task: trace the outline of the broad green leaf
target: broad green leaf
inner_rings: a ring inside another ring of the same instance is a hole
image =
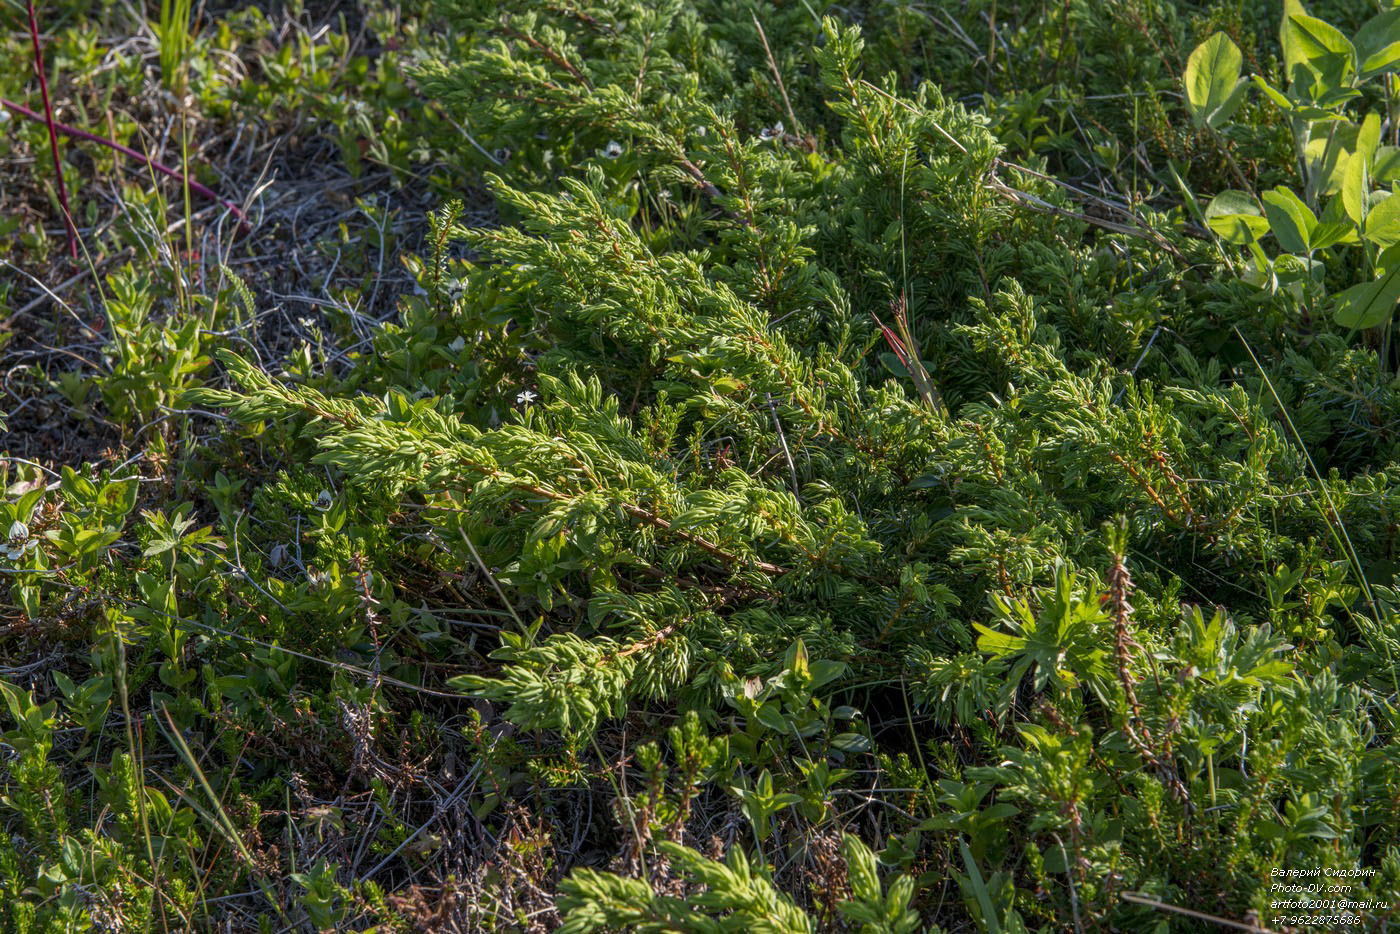
[[[1241,280],[1257,288],[1263,289],[1268,287],[1273,277],[1272,265],[1264,255],[1261,260],[1262,250],[1258,253],[1253,253],[1246,261],[1240,276]],[[1254,250],[1258,250],[1257,245],[1251,245]]]
[[[1362,60],[1360,74],[1363,79],[1375,77],[1385,73],[1394,72],[1400,64],[1400,42],[1396,42]]]
[[[1288,22],[1296,31],[1295,38],[1304,59],[1310,61],[1317,58],[1332,55],[1345,55],[1355,57],[1356,49],[1340,30],[1323,20],[1305,13],[1293,13],[1288,18]]]
[[[997,657],[1013,654],[1021,651],[1026,645],[1025,638],[996,631],[982,624],[976,624],[972,626],[981,634],[977,640],[977,646],[979,650]]]
[[[1366,116],[1359,130],[1354,151],[1347,162],[1342,184],[1343,203],[1349,216],[1360,226],[1364,225],[1366,214],[1369,208],[1369,195],[1371,187],[1371,168],[1380,133],[1380,117],[1373,112]]]
[[[1205,214],[1208,226],[1226,241],[1241,246],[1251,243],[1269,232],[1269,222],[1262,216],[1259,206],[1248,193],[1237,190],[1226,190],[1215,197],[1207,208]]]
[[[1377,264],[1384,272],[1374,280],[1350,288],[1336,295],[1333,311],[1334,320],[1344,327],[1361,330],[1377,326],[1389,320],[1400,297],[1400,246],[1393,246],[1384,252]]]
[[[1355,244],[1360,242],[1355,224],[1347,217],[1340,197],[1334,197],[1324,210],[1312,235],[1311,242],[1312,249],[1319,250],[1337,244]]]
[[[755,717],[760,723],[781,735],[785,735],[790,732],[791,722],[783,715],[777,703],[770,701],[760,706],[755,712]]]
[[[1341,195],[1347,215],[1360,227],[1364,224],[1367,207],[1367,191],[1369,187],[1370,171],[1370,159],[1358,152],[1352,155],[1348,160],[1343,178]]]
[[[1358,133],[1355,153],[1364,155],[1368,161],[1373,162],[1379,144],[1381,131],[1381,122],[1380,115],[1374,111],[1367,114],[1362,123]]]
[[[860,733],[854,732],[843,732],[833,737],[831,741],[832,748],[849,755],[854,755],[869,751],[873,746],[869,738]]]
[[[1291,22],[1292,16],[1307,14],[1300,0],[1285,0],[1283,14],[1280,29],[1280,40],[1283,52],[1286,73],[1291,77],[1295,68],[1304,62],[1305,58],[1302,50],[1296,38],[1296,31]]]
[[[1314,100],[1327,111],[1326,117],[1319,117],[1315,119],[1345,119],[1341,111],[1347,103],[1360,97],[1362,93],[1360,89],[1348,85],[1327,90]]]
[[[1369,78],[1393,70],[1400,61],[1400,10],[1389,10],[1372,17],[1357,32],[1353,40],[1357,55],[1359,76],[1363,78]]]
[[[1376,151],[1374,163],[1372,167],[1373,184],[1380,186],[1388,186],[1400,180],[1400,148],[1392,146],[1379,146]]]
[[[1196,48],[1189,57],[1183,80],[1188,107],[1197,126],[1218,129],[1226,125],[1243,100],[1246,85],[1241,81],[1242,55],[1235,43],[1222,32],[1217,32]]]
[[[1387,195],[1383,194],[1374,202],[1367,217],[1364,232],[1365,239],[1385,249],[1400,241],[1400,198],[1392,194]]]
[[[1289,36],[1297,53],[1301,56],[1301,63],[1315,74],[1321,83],[1323,90],[1345,86],[1348,73],[1355,68],[1356,49],[1340,30],[1320,19],[1303,13],[1294,13],[1285,19],[1284,31]]]
[[[1233,245],[1242,246],[1255,242],[1269,232],[1268,222],[1264,217],[1245,215],[1220,215],[1208,221],[1209,228],[1222,238]]]
[[[1257,216],[1261,214],[1260,207],[1250,194],[1241,190],[1227,189],[1215,196],[1207,207],[1205,215],[1208,220],[1215,216],[1244,214]]]
[[[1288,188],[1281,186],[1262,194],[1264,213],[1275,236],[1285,250],[1295,253],[1306,253],[1311,247],[1312,234],[1317,225],[1317,218],[1302,200]]]
[[[1341,191],[1346,167],[1351,155],[1355,150],[1360,127],[1348,121],[1316,125],[1305,149],[1310,177],[1316,177],[1315,190],[1320,195],[1331,195]]]

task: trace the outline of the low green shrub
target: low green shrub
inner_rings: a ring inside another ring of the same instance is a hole
[[[3,916],[11,929],[216,927],[238,910],[267,929],[719,931],[1204,929],[1211,917],[1278,930],[1279,870],[1344,874],[1359,925],[1380,930],[1400,893],[1400,653],[1395,349],[1323,299],[1389,279],[1383,251],[1346,199],[1380,211],[1382,149],[1352,144],[1361,177],[1262,163],[1320,131],[1290,137],[1291,120],[1378,129],[1391,85],[1298,98],[1304,73],[1330,75],[1331,51],[1278,57],[1255,5],[991,4],[980,22],[950,5],[506,2],[445,1],[411,28],[418,99],[370,59],[350,66],[395,114],[376,124],[327,71],[303,89],[296,70],[322,48],[352,62],[344,32],[267,55],[242,101],[331,115],[349,167],[373,158],[403,180],[415,155],[437,153],[436,179],[481,178],[495,215],[451,201],[433,215],[395,316],[360,335],[358,319],[273,363],[233,335],[257,318],[256,299],[229,268],[209,297],[131,266],[107,274],[110,367],[94,388],[62,383],[64,398],[115,424],[153,469],[58,470],[6,460],[3,559],[16,618],[65,661],[5,681]],[[374,290],[364,241],[349,291]],[[1238,81],[1246,65],[1270,87],[1265,107]],[[1242,186],[1202,209],[1194,194]]]

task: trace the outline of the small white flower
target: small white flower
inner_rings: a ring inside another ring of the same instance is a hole
[[[502,163],[507,162],[510,158],[512,151],[507,147],[502,147],[495,150],[493,155],[497,162]]]
[[[516,398],[517,404],[528,405],[537,399],[538,395],[533,391],[528,389],[519,393]]]
[[[0,546],[0,554],[4,554],[10,561],[17,561],[28,552],[37,548],[38,544],[37,538],[31,538],[28,526],[23,522],[15,520],[9,528],[7,544]]]
[[[330,509],[333,504],[333,499],[332,494],[323,488],[319,493],[313,505],[319,511],[324,512]]]
[[[774,135],[772,128],[768,127],[763,127],[760,132],[760,140],[767,141],[773,139]]]
[[[701,126],[696,127],[694,132],[697,137],[702,137],[706,136],[708,131],[708,127],[704,125],[699,125]]]
[[[0,125],[3,125],[11,119],[10,113],[5,108],[0,108]]]
[[[781,136],[784,132],[784,126],[781,121],[777,121],[772,128],[772,131],[775,136]]]
[[[463,336],[459,335],[448,346],[449,350],[455,353],[459,353],[465,348],[465,341]]]
[[[623,153],[623,147],[617,140],[610,140],[602,151],[602,153],[605,157],[611,159],[618,159]]]
[[[307,330],[311,329],[315,326],[315,322],[313,318],[304,316],[298,318],[298,321],[302,328]]]

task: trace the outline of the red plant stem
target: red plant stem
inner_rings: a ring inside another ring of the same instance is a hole
[[[58,146],[58,141],[47,84],[34,4],[33,0],[27,0],[28,19],[34,54],[34,66],[38,77],[49,135],[52,156],[56,173],[57,189],[67,231],[69,251],[72,259],[77,260],[77,233],[70,211],[63,174],[63,169]]]
[[[883,334],[888,344],[894,352],[900,363],[908,369],[909,363],[903,343],[896,334],[877,317],[872,314]]]
[[[51,131],[55,130],[67,136],[100,144],[121,153],[189,186],[190,190],[225,207],[238,219],[240,233],[250,229],[250,225],[241,209],[233,202],[223,198],[206,186],[167,166],[133,149],[108,138],[74,127],[59,123],[50,123]],[[45,122],[45,117],[24,106],[0,96],[0,106],[36,122]]]

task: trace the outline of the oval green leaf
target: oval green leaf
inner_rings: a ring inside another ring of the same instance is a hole
[[[1331,87],[1341,87],[1345,85],[1348,74],[1356,67],[1356,49],[1340,30],[1319,18],[1301,13],[1294,13],[1286,18],[1284,29],[1305,66],[1325,85]]]
[[[1336,295],[1333,311],[1334,320],[1344,327],[1360,330],[1378,326],[1389,320],[1400,297],[1400,246],[1392,246],[1381,255],[1377,266],[1385,271],[1374,280],[1354,286]]]
[[[1242,102],[1246,85],[1241,79],[1242,55],[1235,43],[1222,32],[1217,32],[1197,47],[1189,57],[1183,80],[1187,103],[1196,126],[1218,129],[1226,125]]]
[[[1218,235],[1231,244],[1242,246],[1251,243],[1269,232],[1269,222],[1261,214],[1259,206],[1248,193],[1237,190],[1226,190],[1217,195],[1207,208],[1205,214],[1208,226]]]
[[[1386,249],[1400,242],[1400,197],[1378,193],[1380,196],[1376,198],[1366,220],[1364,236],[1367,241]]]
[[[1353,40],[1358,62],[1358,70],[1361,78],[1369,78],[1394,70],[1400,62],[1400,10],[1389,10],[1372,17],[1357,32]]]
[[[1317,218],[1304,202],[1293,192],[1286,187],[1280,186],[1261,195],[1264,205],[1263,209],[1271,230],[1283,248],[1291,253],[1307,253],[1311,248],[1312,234],[1317,225]]]

